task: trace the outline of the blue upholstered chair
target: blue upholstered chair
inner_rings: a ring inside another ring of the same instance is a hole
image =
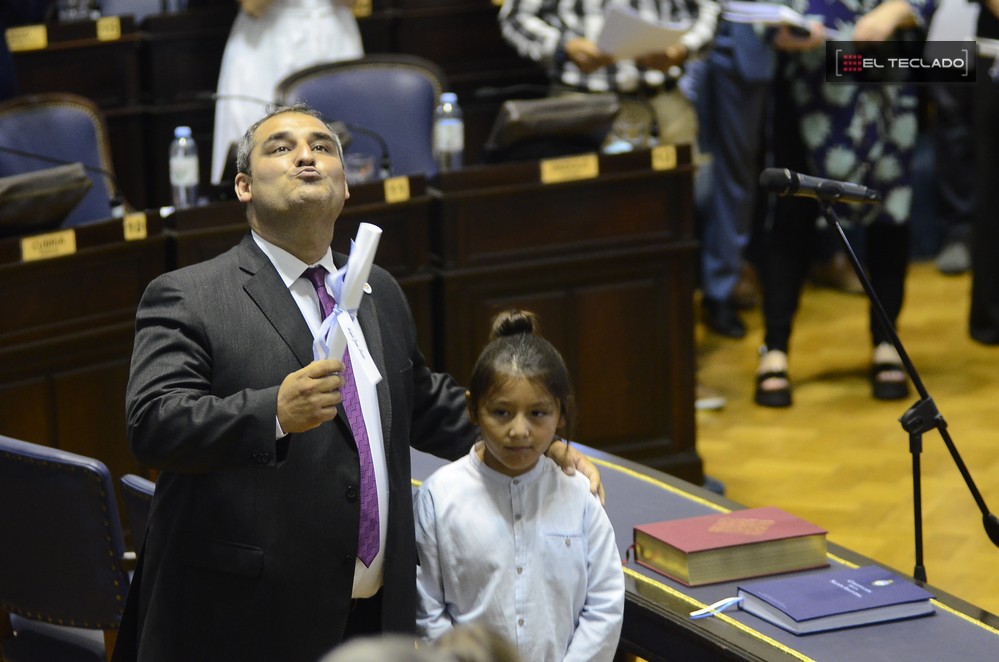
[[[134,474],[124,474],[120,480],[121,494],[125,512],[125,520],[131,532],[132,540],[136,553],[140,552],[144,540],[147,523],[155,486],[155,482]]]
[[[387,149],[391,175],[423,173],[430,175],[437,171],[432,151],[433,114],[444,85],[444,75],[436,64],[420,57],[398,54],[371,54],[359,59],[317,65],[292,74],[278,84],[277,101],[282,104],[304,102],[323,113],[327,120],[344,122],[351,133],[351,141],[347,152],[361,152],[385,157],[379,138],[383,140]]]
[[[87,174],[93,182],[91,188],[64,220],[61,226],[68,227],[112,218],[112,199],[118,195],[105,119],[97,106],[85,97],[63,93],[48,93],[17,97],[0,104],[0,177],[4,177],[48,169],[62,163],[80,163],[87,168]]]
[[[128,564],[112,479],[106,466],[100,461],[65,451],[0,436],[0,561],[0,649],[4,662],[100,662],[110,657],[129,586]]]

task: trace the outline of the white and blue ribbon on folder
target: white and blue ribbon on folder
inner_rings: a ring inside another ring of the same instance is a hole
[[[690,619],[699,619],[717,615],[726,610],[734,606],[739,604],[743,601],[743,597],[727,597],[703,608],[690,612]]]
[[[326,284],[336,303],[333,310],[323,321],[313,344],[314,359],[341,358],[349,345],[352,365],[360,367],[371,384],[377,384],[381,378],[359,329],[356,325],[356,316],[362,295],[367,287],[367,280],[382,229],[367,223],[361,223],[356,238],[352,242],[347,264],[333,273],[327,273]]]

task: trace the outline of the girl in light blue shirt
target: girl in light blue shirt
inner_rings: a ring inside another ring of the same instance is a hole
[[[624,602],[624,578],[615,536],[609,519],[584,476],[564,474],[554,462],[542,456],[552,440],[570,433],[573,399],[568,370],[556,349],[536,333],[536,316],[525,311],[508,311],[495,317],[491,339],[475,365],[466,396],[470,418],[480,428],[481,438],[466,457],[438,470],[422,484],[414,503],[419,564],[417,577],[419,604],[417,624],[424,639],[435,640],[457,624],[475,622],[491,626],[515,645],[524,661],[610,661],[614,657],[622,626]]]

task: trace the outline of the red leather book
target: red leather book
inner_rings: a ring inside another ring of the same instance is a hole
[[[639,525],[634,528],[635,558],[638,563],[689,586],[694,586],[820,567],[828,565],[826,530],[778,508],[764,507]]]

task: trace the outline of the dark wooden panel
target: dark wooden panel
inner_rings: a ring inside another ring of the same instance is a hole
[[[140,98],[139,59],[140,39],[137,33],[126,33],[117,41],[99,41],[95,38],[51,42],[47,49],[15,53],[14,57],[19,85],[24,93],[51,92],[71,92],[90,98],[103,108],[125,106],[138,103]],[[88,21],[85,25],[93,34],[94,24]]]
[[[121,221],[113,221],[76,228],[78,252],[73,255],[32,262],[0,264],[0,300],[12,303],[0,318],[0,344],[8,345],[63,334],[73,334],[124,315],[132,314],[144,288],[153,277],[165,270],[164,238],[158,234],[142,241],[126,242],[121,237]],[[112,232],[113,241],[90,247],[86,246],[93,236]],[[17,246],[16,240],[4,240],[0,247]]]
[[[100,459],[107,465],[113,476],[120,476],[126,473],[142,473],[142,469],[132,453],[127,440],[125,418],[125,396],[129,370],[129,359],[131,352],[132,324],[117,329],[117,334],[110,332],[101,340],[111,343],[117,341],[118,345],[117,358],[55,373],[52,377],[52,392],[56,418],[56,446],[65,450]]]
[[[147,184],[147,165],[150,156],[146,142],[146,118],[141,108],[136,106],[107,109],[105,113],[114,171],[122,193],[133,209],[142,210],[150,207]]]
[[[0,325],[0,433],[98,458],[118,473],[141,472],[126,444],[124,421],[124,401],[136,306],[149,280],[166,270],[166,246],[159,219],[151,218],[147,224],[148,238],[134,241],[124,241],[122,221],[114,220],[75,228],[78,252],[68,256],[23,263],[8,259],[15,240],[0,242],[0,295],[9,305]]]
[[[53,418],[46,405],[49,402],[46,377],[33,376],[22,381],[14,381],[0,386],[0,433],[15,438],[45,444],[53,437]]]
[[[95,457],[114,469],[116,474],[142,471],[128,448],[124,424],[125,388],[134,327],[134,311],[120,315],[120,322],[94,328],[69,325],[64,334],[51,336],[34,342],[5,346],[0,351],[0,391],[19,405],[0,407],[0,431],[10,436]]]
[[[498,8],[487,3],[478,3],[474,5],[445,8],[424,7],[401,10],[397,45],[398,51],[423,56],[436,62],[444,69],[450,81],[455,83],[459,82],[466,76],[474,76],[483,71],[509,69],[534,69],[534,65],[524,60],[503,40],[497,20]],[[431,40],[427,35],[436,35]]]
[[[703,482],[703,468],[695,449],[693,304],[697,259],[692,216],[693,173],[687,151],[680,154],[681,166],[671,171],[653,171],[649,152],[601,158],[599,178],[542,186],[537,163],[506,164],[445,173],[435,181],[434,245],[442,285],[438,304],[436,348],[444,369],[466,380],[486,337],[489,321],[498,310],[512,306],[530,308],[540,315],[545,334],[562,352],[575,379],[579,408],[578,437],[583,443],[653,466],[696,483]]]
[[[152,15],[143,20],[142,65],[141,76],[144,101],[160,104],[203,98],[216,90],[222,57],[230,29],[238,9],[237,2],[225,5],[172,14]]]

